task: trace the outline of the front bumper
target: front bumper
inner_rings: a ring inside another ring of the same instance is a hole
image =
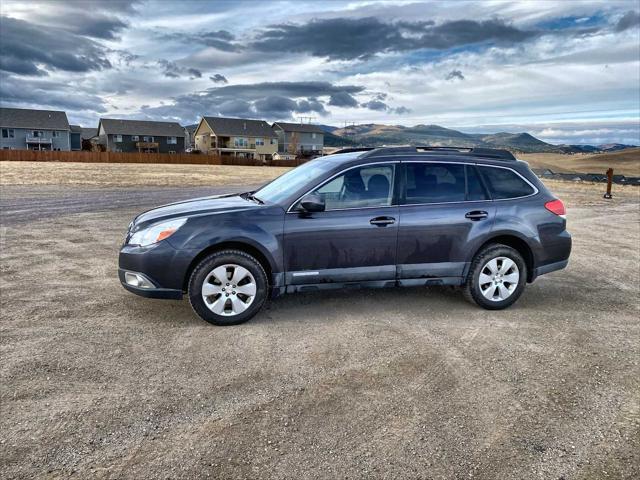
[[[168,299],[181,300],[183,296],[183,292],[180,290],[171,289],[158,287],[156,282],[155,282],[147,276],[138,272],[134,272],[120,268],[118,272],[120,281],[123,287],[127,290],[133,293],[147,298],[162,299]],[[131,273],[144,276],[153,286],[152,288],[135,286],[127,283],[125,276],[126,273]]]
[[[149,298],[172,299],[181,299],[183,295],[183,282],[193,257],[192,252],[174,249],[166,240],[148,247],[141,247],[133,245],[125,245],[121,248],[119,256],[119,276],[122,286],[132,293]],[[141,276],[149,282],[145,286],[128,282],[124,275],[128,272]]]

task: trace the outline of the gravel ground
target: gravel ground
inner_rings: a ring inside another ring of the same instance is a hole
[[[567,203],[574,248],[569,269],[544,276],[530,286],[515,306],[503,312],[485,312],[465,302],[457,292],[445,288],[331,292],[291,295],[275,300],[251,322],[237,327],[215,328],[196,318],[187,302],[147,300],[127,293],[116,280],[117,254],[127,223],[143,206],[203,193],[200,189],[171,191],[120,189],[112,195],[113,205],[89,207],[97,197],[93,190],[57,191],[54,187],[14,187],[2,189],[3,212],[23,204],[24,221],[14,212],[2,220],[1,242],[0,478],[254,478],[595,479],[640,477],[640,205],[637,188],[624,187],[611,202],[601,199],[601,188],[554,183],[554,188]],[[59,207],[45,210],[52,201]]]

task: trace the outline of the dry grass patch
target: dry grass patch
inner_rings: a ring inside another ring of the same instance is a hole
[[[572,155],[551,153],[517,154],[518,158],[528,162],[532,168],[548,168],[555,172],[605,173],[608,168],[613,168],[615,174],[621,174],[633,176],[640,176],[640,148],[635,148],[616,152],[597,154],[576,154]]]
[[[79,185],[105,187],[157,186],[177,187],[186,186],[235,185],[253,185],[267,182],[286,172],[290,168],[278,167],[227,166],[219,165],[181,165],[159,164],[110,164],[63,162],[0,162],[0,185]]]

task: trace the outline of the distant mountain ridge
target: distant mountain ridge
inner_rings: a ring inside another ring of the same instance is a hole
[[[362,124],[339,128],[327,125],[320,125],[325,131],[325,146],[348,146],[361,145],[365,146],[418,145],[472,147],[497,148],[505,148],[517,153],[581,153],[618,150],[634,147],[630,145],[617,144],[597,145],[554,145],[543,141],[525,132],[517,133],[499,132],[491,134],[469,134],[437,125],[427,125],[421,124],[410,127],[399,125],[371,124]]]

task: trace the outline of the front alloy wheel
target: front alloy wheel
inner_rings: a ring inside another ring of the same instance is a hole
[[[245,322],[255,315],[260,309],[266,300],[268,291],[268,283],[267,276],[261,264],[253,256],[238,250],[224,250],[210,255],[200,262],[195,268],[190,276],[188,288],[189,300],[195,312],[203,319],[216,325],[233,325]]]
[[[206,306],[213,312],[219,315],[229,316],[233,316],[243,312],[252,304],[255,298],[257,290],[256,282],[250,271],[240,265],[232,264],[227,264],[215,268],[208,273],[202,285],[202,297]]]

